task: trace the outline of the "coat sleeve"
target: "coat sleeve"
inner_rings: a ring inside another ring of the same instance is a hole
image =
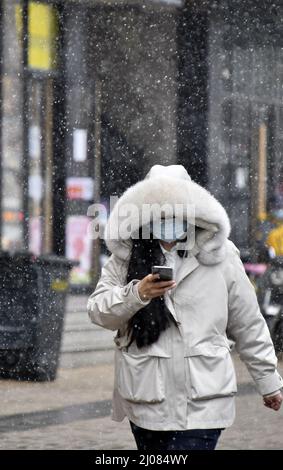
[[[241,359],[246,365],[250,374],[255,382],[258,392],[262,395],[268,394],[280,389],[283,385],[283,381],[277,370],[277,359],[274,348],[268,328],[260,310],[254,287],[247,276],[242,262],[239,255],[239,251],[234,245],[233,255],[229,257],[229,284],[228,288],[229,310],[227,334],[231,339],[235,341],[235,347]]]
[[[151,300],[143,301],[139,298],[136,284],[140,280],[134,279],[124,285],[126,274],[122,262],[116,256],[112,254],[103,267],[100,278],[98,282],[95,290],[90,296],[87,303],[87,308],[88,314],[92,322],[109,330],[116,330],[120,328],[139,310],[149,303]]]

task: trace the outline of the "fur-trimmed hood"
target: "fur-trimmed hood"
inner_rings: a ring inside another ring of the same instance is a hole
[[[172,165],[166,166],[154,165],[143,180],[128,188],[117,201],[111,212],[105,228],[104,237],[107,247],[110,251],[122,259],[127,259],[131,251],[132,241],[140,226],[146,224],[160,216],[159,207],[167,204],[176,207],[182,207],[183,215],[188,215],[188,208],[194,209],[194,224],[203,229],[196,234],[195,249],[195,254],[199,262],[207,265],[216,264],[224,260],[226,249],[226,242],[231,230],[229,218],[224,208],[208,190],[191,180],[190,176],[182,165]],[[129,207],[133,209],[129,218],[131,227],[129,231],[121,235],[118,231],[128,213]],[[145,207],[151,208],[144,212]]]

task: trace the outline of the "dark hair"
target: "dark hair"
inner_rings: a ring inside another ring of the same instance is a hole
[[[162,331],[166,330],[173,322],[176,326],[176,321],[165,304],[163,295],[152,299],[149,304],[142,308],[128,321],[127,330],[130,340],[130,344],[135,341],[138,348],[151,344],[157,341]],[[166,260],[164,255],[160,247],[159,240],[153,238],[151,233],[150,239],[142,239],[140,228],[139,234],[139,238],[133,240],[131,255],[128,267],[127,282],[129,282],[133,279],[141,279],[151,272],[151,266],[156,265],[164,265]],[[188,256],[186,250],[178,250],[177,252],[180,257]]]

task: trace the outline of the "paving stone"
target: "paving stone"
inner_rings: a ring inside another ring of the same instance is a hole
[[[57,380],[51,383],[39,383],[19,382],[8,380],[0,380],[1,413],[0,418],[0,449],[82,449],[115,450],[135,449],[135,444],[127,418],[121,423],[113,422],[109,417],[113,383],[113,362],[103,364],[94,362],[92,366],[73,368],[60,369]],[[218,445],[218,450],[227,449],[283,449],[282,429],[283,423],[283,410],[275,412],[263,406],[262,399],[255,391],[253,384],[245,367],[238,357],[234,355],[239,387],[239,394],[236,399],[237,405],[237,417],[233,426],[223,432]],[[283,375],[283,363],[279,362],[279,370]]]

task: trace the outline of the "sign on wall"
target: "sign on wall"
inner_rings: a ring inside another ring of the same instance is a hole
[[[51,5],[50,5],[33,1],[29,2],[28,15],[28,30],[29,34],[28,41],[28,66],[33,69],[48,71],[56,68],[56,42],[59,33],[58,18],[57,10]],[[17,30],[20,37],[22,30],[22,9],[20,5],[16,5],[16,18]]]
[[[93,199],[94,189],[94,182],[92,178],[88,177],[69,177],[66,182],[67,192],[67,196],[69,200],[79,199],[87,201],[91,201]]]

